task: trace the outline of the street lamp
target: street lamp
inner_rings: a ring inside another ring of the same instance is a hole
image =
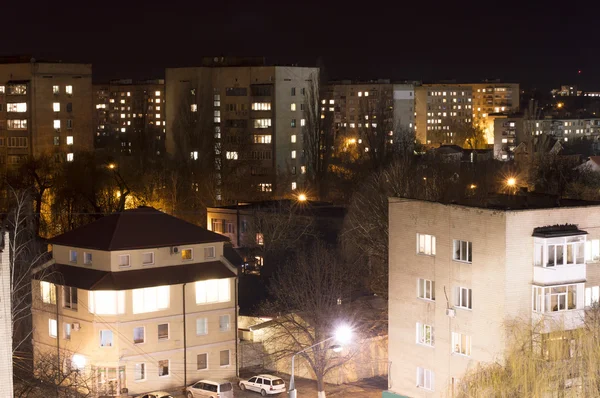
[[[113,169],[117,166],[113,163],[110,163],[108,166],[109,169]]]
[[[304,202],[308,199],[307,198],[306,194],[302,193],[301,193],[297,196],[297,200],[300,202]]]
[[[336,329],[334,335],[324,340],[302,350],[296,353],[292,356],[290,384],[289,387],[289,398],[297,398],[297,392],[295,388],[294,377],[294,372],[295,356],[311,349],[326,342],[334,339],[341,344],[347,344],[351,341],[353,332],[351,328],[346,325],[342,325]],[[333,345],[331,348],[336,352],[340,352],[342,348],[341,345]]]
[[[506,180],[506,185],[509,187],[514,187],[516,184],[516,179],[513,177],[511,177]]]

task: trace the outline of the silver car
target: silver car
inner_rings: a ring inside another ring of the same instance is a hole
[[[198,398],[202,397],[215,398],[233,398],[234,396],[232,384],[226,380],[201,380],[186,388],[186,398]]]

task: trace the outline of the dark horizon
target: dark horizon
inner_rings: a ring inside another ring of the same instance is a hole
[[[288,7],[274,2],[269,8],[236,0],[217,4],[182,3],[170,2],[156,7],[146,4],[139,6],[126,3],[94,9],[83,2],[60,6],[45,4],[28,18],[6,18],[4,32],[19,32],[3,43],[0,55],[31,54],[37,59],[47,58],[93,64],[95,82],[131,78],[136,80],[163,78],[165,67],[198,66],[203,56],[265,56],[270,63],[309,66],[324,65],[329,79],[373,80],[377,79],[433,81],[450,80],[478,82],[485,79],[519,83],[525,88],[550,89],[561,85],[574,84],[587,91],[600,91],[600,79],[593,74],[600,57],[592,26],[576,17],[570,18],[564,9],[541,10],[525,5],[513,10],[480,4],[455,7],[446,3],[436,8],[437,14],[404,5],[387,6],[371,5],[362,8],[349,5],[345,8],[324,4]],[[5,7],[4,15],[30,15],[24,3],[11,3]]]

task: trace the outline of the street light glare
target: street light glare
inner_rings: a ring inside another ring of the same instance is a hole
[[[346,325],[341,325],[343,326],[338,327],[335,333],[335,339],[341,344],[347,344],[351,341],[353,332],[351,328],[350,327]]]
[[[507,179],[506,184],[511,187],[516,185],[516,179],[512,177]]]
[[[110,163],[108,166],[108,168],[113,169],[116,167],[114,163]]]
[[[303,193],[302,193],[300,194],[299,194],[297,198],[299,200],[297,201],[303,202],[307,200],[307,196]]]

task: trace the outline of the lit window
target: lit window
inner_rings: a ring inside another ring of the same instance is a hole
[[[121,132],[124,133],[126,132],[126,128],[122,127],[124,128],[121,128]]]
[[[254,128],[267,128],[271,127],[271,119],[254,119]]]
[[[119,267],[129,267],[130,265],[130,255],[126,254],[124,255],[119,255]]]
[[[100,346],[103,347],[112,347],[113,345],[113,334],[112,330],[100,330]]]
[[[430,255],[434,256],[436,253],[436,245],[435,236],[424,234],[417,234],[417,253],[420,254]]]
[[[6,104],[6,108],[7,112],[13,112],[22,113],[27,112],[27,103],[23,102],[24,103],[10,103]]]
[[[73,86],[71,85],[67,85],[65,88],[65,90],[66,94],[71,95],[73,94]]]
[[[162,94],[161,93],[160,91],[155,91],[155,96],[158,97]]]
[[[78,304],[78,300],[77,289],[78,288],[74,287],[62,286],[63,304],[63,308],[69,308],[67,309],[77,310]]]
[[[583,291],[583,284],[580,285],[572,284],[570,285],[543,287],[533,286],[533,311],[538,313],[551,312],[558,312],[578,309],[577,299],[578,291],[578,286],[581,286]],[[582,291],[578,293],[584,293]]]
[[[53,94],[59,94],[60,90],[58,85],[54,85],[53,88]]]
[[[69,145],[73,145],[73,136],[67,136],[66,139],[66,144]]]
[[[161,102],[160,99],[156,98],[158,99],[155,99],[155,103],[160,103]]]
[[[362,94],[362,92],[358,92],[358,97],[362,97],[363,92]]]
[[[49,319],[49,336],[53,338],[57,338],[57,320],[55,319]]]
[[[191,249],[185,249],[181,250],[181,259],[184,261],[193,259],[193,249],[189,248]]]
[[[125,100],[123,99],[121,99],[120,102],[121,104],[125,104]]]
[[[56,130],[60,130],[61,125],[61,121],[59,120],[54,120],[53,125],[54,129]]]
[[[291,143],[296,143],[296,135],[291,135]]]
[[[294,128],[296,127],[296,119],[292,119],[291,122],[291,127]],[[323,117],[325,115],[322,115],[322,119]]]
[[[254,135],[253,138],[255,144],[270,144],[271,142],[272,136],[270,135]]]
[[[305,119],[301,119],[300,121],[300,125],[303,126],[307,125],[306,124],[306,120]]]
[[[291,103],[290,110],[292,111],[296,111],[296,105],[295,103]]]
[[[301,166],[301,174],[305,174],[306,172],[306,166]]]
[[[219,318],[219,331],[221,332],[225,332],[230,330],[230,316],[228,315],[221,315]]]
[[[195,160],[199,159],[198,158],[198,151],[193,151],[191,152],[190,153],[190,159]]]
[[[43,281],[40,281],[40,286],[41,298],[43,303],[52,304],[56,304],[56,286],[52,283],[47,282]]]
[[[452,334],[452,344],[451,348],[453,353],[469,356],[471,355],[471,340],[470,336],[454,332]]]
[[[168,308],[170,303],[170,286],[159,286],[157,287],[135,289],[132,291],[133,303],[133,313],[136,314],[146,313],[160,311]]]
[[[206,304],[211,303],[226,302],[230,301],[230,283],[229,279],[215,279],[211,280],[201,281],[196,282],[196,304]]]
[[[88,308],[90,313],[101,315],[108,315],[123,314],[125,311],[125,291],[88,291]]]
[[[586,240],[585,247],[585,260],[591,262],[597,262],[600,258],[600,240],[596,239],[589,239],[591,240]]]
[[[230,364],[230,351],[228,350],[223,350],[221,351],[220,352],[220,366],[229,366]]]
[[[424,279],[418,279],[418,297],[421,298],[429,300],[435,300],[435,281],[428,280]]]
[[[208,319],[206,318],[198,318],[196,321],[196,335],[204,335],[208,334]]]
[[[145,328],[143,327],[135,327],[133,330],[133,340],[134,344],[141,344],[145,342]]]
[[[417,332],[417,344],[420,344],[430,346],[434,346],[434,330],[433,326],[419,323],[416,324]]]
[[[69,340],[71,339],[71,323],[63,323],[64,333],[64,339]]]
[[[296,150],[292,150],[291,153],[291,157],[292,159],[296,159]]]
[[[197,112],[197,104],[192,104],[190,106],[191,108],[191,112]]]
[[[150,265],[154,264],[154,253],[152,252],[146,252],[148,253],[143,253],[142,258],[142,264],[145,265]]]
[[[231,160],[237,160],[238,158],[238,152],[234,151],[227,151],[226,154],[226,159]]]
[[[264,245],[264,235],[261,233],[257,233],[256,236],[256,243],[259,245]]]
[[[159,324],[158,327],[158,340],[168,340],[169,338],[169,324],[167,323],[163,323],[165,324]]]
[[[142,381],[146,379],[146,374],[145,363],[136,363],[135,366],[134,377],[135,381]]]
[[[296,190],[297,188],[297,184],[296,182],[292,182],[291,184],[291,188],[292,190]]]
[[[429,390],[434,390],[434,374],[431,370],[418,367],[417,370],[417,387]]]
[[[252,103],[252,110],[257,111],[266,111],[271,110],[271,103]]]
[[[585,307],[590,307],[594,304],[597,304],[600,300],[600,287],[598,286],[595,286],[591,287],[586,287],[585,290]]]
[[[197,354],[197,370],[204,370],[208,369],[208,357],[207,353]]]

